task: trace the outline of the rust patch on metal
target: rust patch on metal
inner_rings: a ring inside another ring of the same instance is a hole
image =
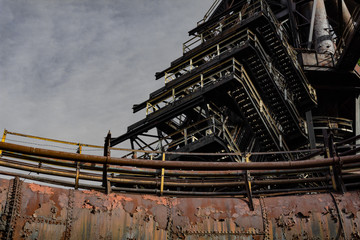
[[[79,191],[45,187],[24,183],[21,188],[11,188],[11,194],[17,189],[17,197],[8,193],[9,181],[1,181],[0,190],[0,198],[5,200],[1,202],[2,210],[9,199],[15,200],[18,204],[14,213],[9,211],[7,216],[16,219],[11,226],[17,230],[13,232],[13,239],[185,239],[256,239],[334,239],[338,238],[359,239],[360,213],[360,200],[358,191],[348,192],[344,194],[333,194],[336,201],[336,205],[330,194],[321,194],[260,198],[254,198],[254,211],[250,211],[246,199],[230,197],[214,198],[188,197],[184,198],[180,197],[174,198],[135,194],[112,193],[108,195],[94,191]],[[5,229],[7,225],[0,222],[0,226]],[[340,219],[343,224],[343,231],[340,225]]]
[[[52,195],[55,193],[52,190],[52,188],[46,186],[42,186],[37,184],[31,183],[30,182],[28,186],[31,191],[36,192],[42,194]]]

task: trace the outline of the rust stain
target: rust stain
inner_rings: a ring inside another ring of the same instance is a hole
[[[163,197],[159,197],[150,195],[142,195],[142,197],[144,200],[148,200],[156,202],[157,204],[166,205],[167,203],[167,198]]]
[[[70,239],[164,239],[168,238],[179,239],[322,239],[335,239],[339,237],[346,239],[358,239],[360,235],[360,200],[358,191],[348,192],[344,194],[333,194],[334,199],[328,194],[318,194],[262,198],[261,202],[258,198],[253,198],[254,211],[250,211],[246,199],[227,197],[220,198],[180,197],[174,198],[135,194],[113,193],[108,195],[94,191],[73,191],[73,200],[71,205],[69,190],[39,186],[40,185],[23,183],[21,197],[14,234],[14,239],[63,239],[66,235]],[[8,181],[0,181],[1,197],[1,206],[5,206],[8,199],[4,198],[7,194]],[[6,226],[6,218],[0,225]],[[65,235],[66,231],[72,234]]]
[[[46,194],[51,195],[55,193],[53,191],[52,188],[45,186],[38,185],[38,184],[31,183],[28,185],[31,190],[31,191],[43,194]]]

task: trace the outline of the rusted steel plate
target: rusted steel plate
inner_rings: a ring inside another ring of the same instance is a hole
[[[12,180],[0,180],[0,204],[2,216],[0,223],[0,228],[3,239],[217,239],[349,239],[359,239],[360,209],[360,191],[348,192],[344,194],[316,194],[297,196],[290,196],[259,198],[254,199],[254,211],[250,211],[246,199],[231,197],[216,198],[184,197],[163,197],[152,195],[117,193],[105,194],[95,191],[79,191],[42,186],[35,184]]]
[[[21,203],[17,211],[18,215],[17,217],[15,230],[13,235],[14,239],[64,239],[65,237],[66,228],[68,213],[68,198],[69,190],[38,185],[36,184],[31,183],[27,184],[23,184],[21,188],[21,196],[19,200]]]
[[[233,235],[241,238],[234,238],[237,239],[245,239],[242,237],[252,236],[256,239],[262,239],[264,234],[261,212],[258,199],[254,199],[255,211],[250,211],[247,203],[243,199],[235,198],[175,198],[170,200],[172,208],[171,209],[172,231],[178,235],[183,236],[206,236],[211,235],[215,236],[228,235]]]
[[[334,194],[334,198],[336,199],[336,202],[342,218],[342,223],[344,230],[345,239],[360,239],[360,203],[359,201],[360,197],[360,193],[358,190],[357,194],[355,193],[347,192],[342,195],[338,194]]]
[[[337,199],[337,207],[333,197],[329,194],[318,194],[298,196],[277,197],[264,199],[267,213],[267,217],[270,223],[269,226],[270,234],[275,239],[351,239],[351,235],[358,235],[359,229],[360,205],[359,196],[359,192],[349,192],[343,195],[333,195]],[[347,214],[345,218],[345,213]]]
[[[10,186],[9,187],[10,182],[7,180],[0,179],[0,212],[1,216],[0,221],[0,238],[2,239],[6,239],[7,233],[6,229],[8,212],[9,210],[7,204],[8,201],[7,200],[8,195]]]
[[[167,233],[167,205],[160,201],[166,201],[166,199],[155,201],[144,196],[140,195],[114,194],[105,195],[95,191],[76,191],[74,199],[73,220],[72,226],[71,239],[166,239]]]

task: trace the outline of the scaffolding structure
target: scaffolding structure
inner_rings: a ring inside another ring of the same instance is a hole
[[[122,156],[139,159],[162,160],[162,152],[171,152],[166,161],[242,162],[283,161],[294,161],[318,156],[331,157],[341,154],[357,153],[353,146],[345,147],[337,152],[332,145],[339,143],[355,135],[355,126],[359,119],[355,106],[359,95],[360,79],[354,68],[360,55],[359,5],[352,1],[327,1],[325,6],[324,0],[312,1],[289,0],[285,1],[248,0],[231,1],[224,0],[215,2],[205,15],[189,33],[191,38],[183,44],[183,55],[172,62],[169,67],[155,75],[157,80],[161,79],[166,83],[163,87],[151,93],[146,101],[133,106],[134,113],[142,110],[146,112],[145,118],[129,126],[126,133],[110,140],[110,147],[127,142],[132,149],[145,151],[139,155],[135,152]],[[319,153],[309,151],[321,147],[332,150]],[[189,155],[183,153],[214,153],[210,156],[201,155]]]
[[[133,107],[134,112],[146,109],[146,118],[128,127],[127,133],[111,140],[111,147],[129,140],[133,149],[158,151],[189,152],[259,152],[286,151],[298,149],[315,148],[317,143],[323,144],[322,129],[333,130],[338,142],[354,135],[355,109],[355,101],[359,92],[359,75],[353,70],[359,56],[353,45],[359,44],[359,8],[355,8],[347,24],[337,24],[325,39],[329,39],[332,35],[343,36],[331,41],[338,46],[335,52],[323,52],[314,50],[318,40],[306,43],[304,35],[309,36],[308,30],[316,19],[310,18],[305,24],[305,2],[310,5],[310,1],[289,1],[285,4],[276,4],[263,0],[253,1],[216,1],[202,20],[198,22],[198,26],[188,33],[193,37],[183,44],[183,56],[173,61],[170,67],[156,74],[156,79],[164,79],[165,86],[150,94],[149,99]],[[285,154],[281,156],[252,157],[251,161],[278,160],[293,160],[300,157],[292,154]],[[182,160],[185,156],[174,156],[174,160]],[[239,158],[231,158],[231,161],[245,161]],[[227,161],[230,159],[222,158],[214,161]],[[151,158],[145,154],[139,158]],[[297,7],[288,9],[288,4]]]
[[[13,132],[5,130],[0,142],[0,174],[16,177],[10,181],[0,179],[2,205],[0,237],[6,239],[32,238],[41,239],[57,238],[64,239],[197,239],[340,239],[359,239],[360,149],[360,65],[355,66],[360,56],[360,5],[354,0],[215,0],[207,13],[189,33],[192,38],[183,44],[183,55],[172,62],[168,68],[156,74],[156,79],[162,79],[166,84],[151,94],[147,100],[133,106],[133,112],[145,111],[145,118],[129,126],[126,134],[113,138],[108,132],[103,146],[65,141]],[[25,183],[20,178],[70,188],[64,189]],[[132,148],[123,148],[121,144],[128,145]]]

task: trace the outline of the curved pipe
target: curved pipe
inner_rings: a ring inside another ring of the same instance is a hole
[[[163,168],[170,169],[195,169],[218,170],[258,170],[281,169],[291,169],[319,167],[342,163],[354,163],[360,160],[360,155],[355,155],[349,156],[339,157],[310,160],[297,161],[293,162],[289,161],[283,162],[227,162],[194,162],[176,161],[172,162],[170,161],[148,160],[135,159],[117,158],[80,154],[63,152],[18,145],[9,143],[1,142],[0,145],[0,150],[10,151],[32,155],[53,158],[57,158],[65,160],[94,163],[109,164],[131,166],[150,168],[155,168],[159,169]]]

